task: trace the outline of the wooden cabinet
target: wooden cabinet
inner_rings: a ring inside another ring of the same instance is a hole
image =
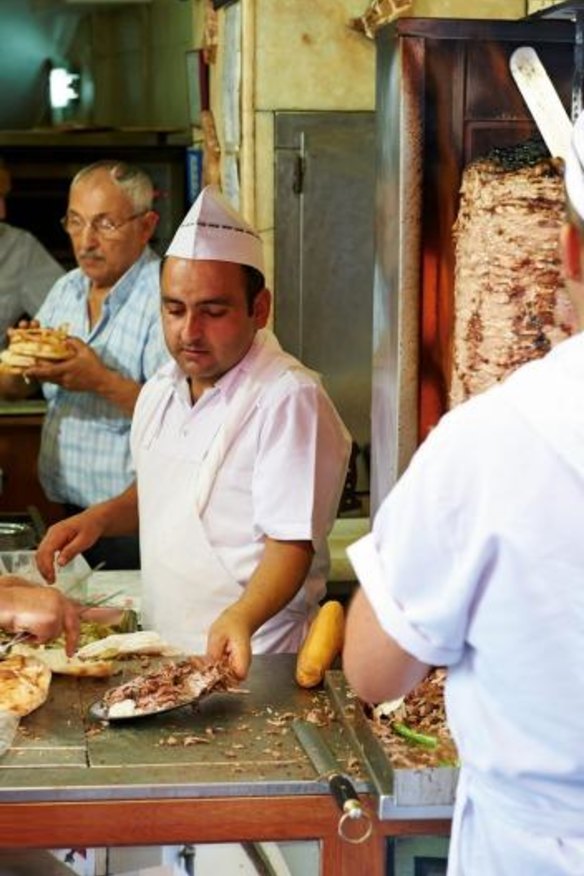
[[[37,462],[40,445],[40,437],[44,413],[44,403],[39,401],[0,404],[0,468],[2,472],[0,499],[0,512],[23,512],[30,504],[37,508],[46,524],[54,523],[63,516],[61,505],[51,502],[46,498],[37,476]]]

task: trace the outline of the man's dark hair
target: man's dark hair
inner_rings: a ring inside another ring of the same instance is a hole
[[[252,315],[254,301],[256,297],[265,286],[265,280],[263,274],[255,268],[248,265],[241,265],[244,274],[246,298],[248,307],[248,314]]]

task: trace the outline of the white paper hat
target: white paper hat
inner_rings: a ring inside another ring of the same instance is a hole
[[[214,186],[207,186],[201,192],[183,220],[167,250],[165,255],[192,260],[214,260],[231,262],[251,266],[264,274],[262,247],[262,241],[257,231],[247,223]]]
[[[584,220],[584,113],[580,113],[574,125],[570,149],[566,157],[565,170],[565,185],[567,197],[576,213]]]

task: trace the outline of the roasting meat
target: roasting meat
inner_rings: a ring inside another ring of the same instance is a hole
[[[558,244],[559,231],[565,215],[562,167],[557,160],[509,150],[471,163],[463,173],[459,213],[454,227],[455,256],[453,357],[450,402],[452,407],[498,382],[522,364],[542,356],[553,346],[573,332],[576,321],[563,284]]]
[[[169,708],[189,702],[194,702],[213,691],[230,689],[236,686],[237,680],[225,664],[210,661],[200,657],[190,657],[181,661],[168,663],[154,671],[135,678],[109,691],[104,695],[103,702],[111,717],[118,717],[142,714]]]

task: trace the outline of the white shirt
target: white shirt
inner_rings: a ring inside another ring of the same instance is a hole
[[[506,383],[466,403],[445,416],[418,451],[405,475],[382,504],[371,535],[348,551],[383,628],[407,651],[428,664],[449,666],[446,694],[448,717],[464,766],[465,789],[457,803],[450,874],[492,876],[584,873],[584,373],[584,334],[561,343],[544,359],[521,368]]]
[[[65,273],[63,269],[33,235],[27,231],[12,226],[0,221],[0,349],[7,345],[6,331],[25,313],[31,317],[35,315],[55,281]]]
[[[215,475],[209,497],[200,516],[206,537],[220,563],[240,586],[245,586],[262,557],[265,536],[279,540],[311,540],[316,551],[306,583],[293,602],[305,618],[324,594],[329,564],[327,537],[334,522],[344,482],[351,440],[319,380],[305,369],[293,368],[266,386],[252,412],[243,423]],[[192,406],[185,377],[174,363],[165,366],[146,384],[136,408],[132,426],[132,451],[140,487],[139,441],[149,441],[145,410],[158,410],[155,442],[160,455],[186,461],[190,468],[181,467],[184,490],[189,469],[196,476],[220,429],[226,421],[228,410],[239,400],[244,381],[257,352],[257,339],[247,355]],[[149,499],[148,507],[160,511],[155,499]],[[168,470],[161,477],[172,477]]]

